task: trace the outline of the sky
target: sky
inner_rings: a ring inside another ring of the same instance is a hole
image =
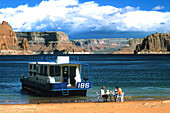
[[[165,33],[170,32],[170,0],[0,0],[0,22],[7,21],[12,27],[14,31],[32,32],[39,31],[62,31],[69,35],[69,39],[73,39],[102,38],[142,38],[147,36],[156,32]]]

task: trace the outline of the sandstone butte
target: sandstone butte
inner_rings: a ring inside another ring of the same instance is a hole
[[[0,23],[0,50],[5,50],[14,49],[18,49],[18,46],[17,48],[18,44],[18,40],[15,33],[12,28],[7,22],[3,21],[1,25]]]
[[[29,50],[27,42],[28,42],[27,39],[23,39],[22,43],[23,41],[23,43],[20,44],[22,45],[19,45],[17,36],[16,35],[12,28],[8,23],[9,22],[3,21],[2,24],[0,22],[0,54],[3,55],[17,55],[28,54],[32,54],[31,50],[30,52]]]
[[[21,47],[24,49],[22,50],[27,50],[25,51],[29,50],[28,46],[28,42],[27,38],[25,38],[22,40]]]
[[[133,51],[137,54],[170,54],[170,33],[154,33],[156,34],[152,34],[148,36],[145,38],[144,39],[142,43],[137,45],[135,51]]]

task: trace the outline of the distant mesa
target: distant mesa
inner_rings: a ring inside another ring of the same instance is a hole
[[[55,32],[16,32],[16,34],[18,38],[20,44],[25,37],[28,41],[28,45],[29,49],[35,53],[36,54],[87,54],[91,53],[91,51],[87,49],[83,48],[80,47],[75,45],[75,44],[70,41],[68,35],[63,32],[59,31]]]
[[[100,39],[84,39],[70,40],[78,46],[80,46],[82,48],[89,49],[95,54],[114,54],[114,51],[117,51],[121,49],[126,46],[129,46],[129,41],[133,40],[133,38],[104,38]],[[136,47],[137,44],[134,44],[132,45],[132,42],[131,45],[132,46],[136,46],[134,48]],[[132,54],[134,50],[134,49],[131,52]]]
[[[154,33],[156,34],[152,34],[148,36],[145,38],[144,39],[142,42],[142,43],[137,45],[136,48],[134,52],[136,54],[170,54],[170,33]]]
[[[94,39],[83,39],[69,40],[69,37],[63,32],[60,31],[56,32],[16,32],[16,34],[18,38],[18,42],[21,43],[24,37],[28,39],[28,43],[29,49],[37,54],[61,54],[59,53],[64,54],[109,54],[113,52],[114,51],[116,51],[125,46],[128,45],[128,41],[133,40],[133,38],[112,38]],[[137,44],[133,44],[134,47],[135,45],[135,48]],[[133,48],[132,52],[132,54],[134,50]],[[132,43],[130,44],[132,45]]]
[[[112,52],[112,54],[134,54],[134,51],[137,45],[141,43],[142,43],[143,39],[144,38],[139,38],[133,39],[133,38],[127,42],[126,46],[124,46],[117,51]]]

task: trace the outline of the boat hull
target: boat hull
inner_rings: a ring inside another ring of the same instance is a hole
[[[67,88],[65,87],[61,89],[62,88],[55,88],[58,87],[56,84],[52,84],[44,85],[36,83],[31,83],[30,81],[26,80],[21,80],[22,84],[22,89],[25,89],[37,94],[37,95],[46,96],[54,96],[52,97],[59,96],[86,96],[87,90],[88,89],[80,89],[75,87],[73,88]],[[64,94],[65,93],[67,94]]]

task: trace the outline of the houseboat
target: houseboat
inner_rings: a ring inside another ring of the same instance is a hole
[[[40,56],[42,57],[31,57],[29,62],[28,65],[28,76],[21,76],[22,89],[26,89],[37,93],[41,95],[48,96],[86,96],[87,90],[88,89],[92,88],[92,84],[89,80],[89,65],[87,64],[79,63],[79,57],[72,56],[58,56],[44,57]]]

